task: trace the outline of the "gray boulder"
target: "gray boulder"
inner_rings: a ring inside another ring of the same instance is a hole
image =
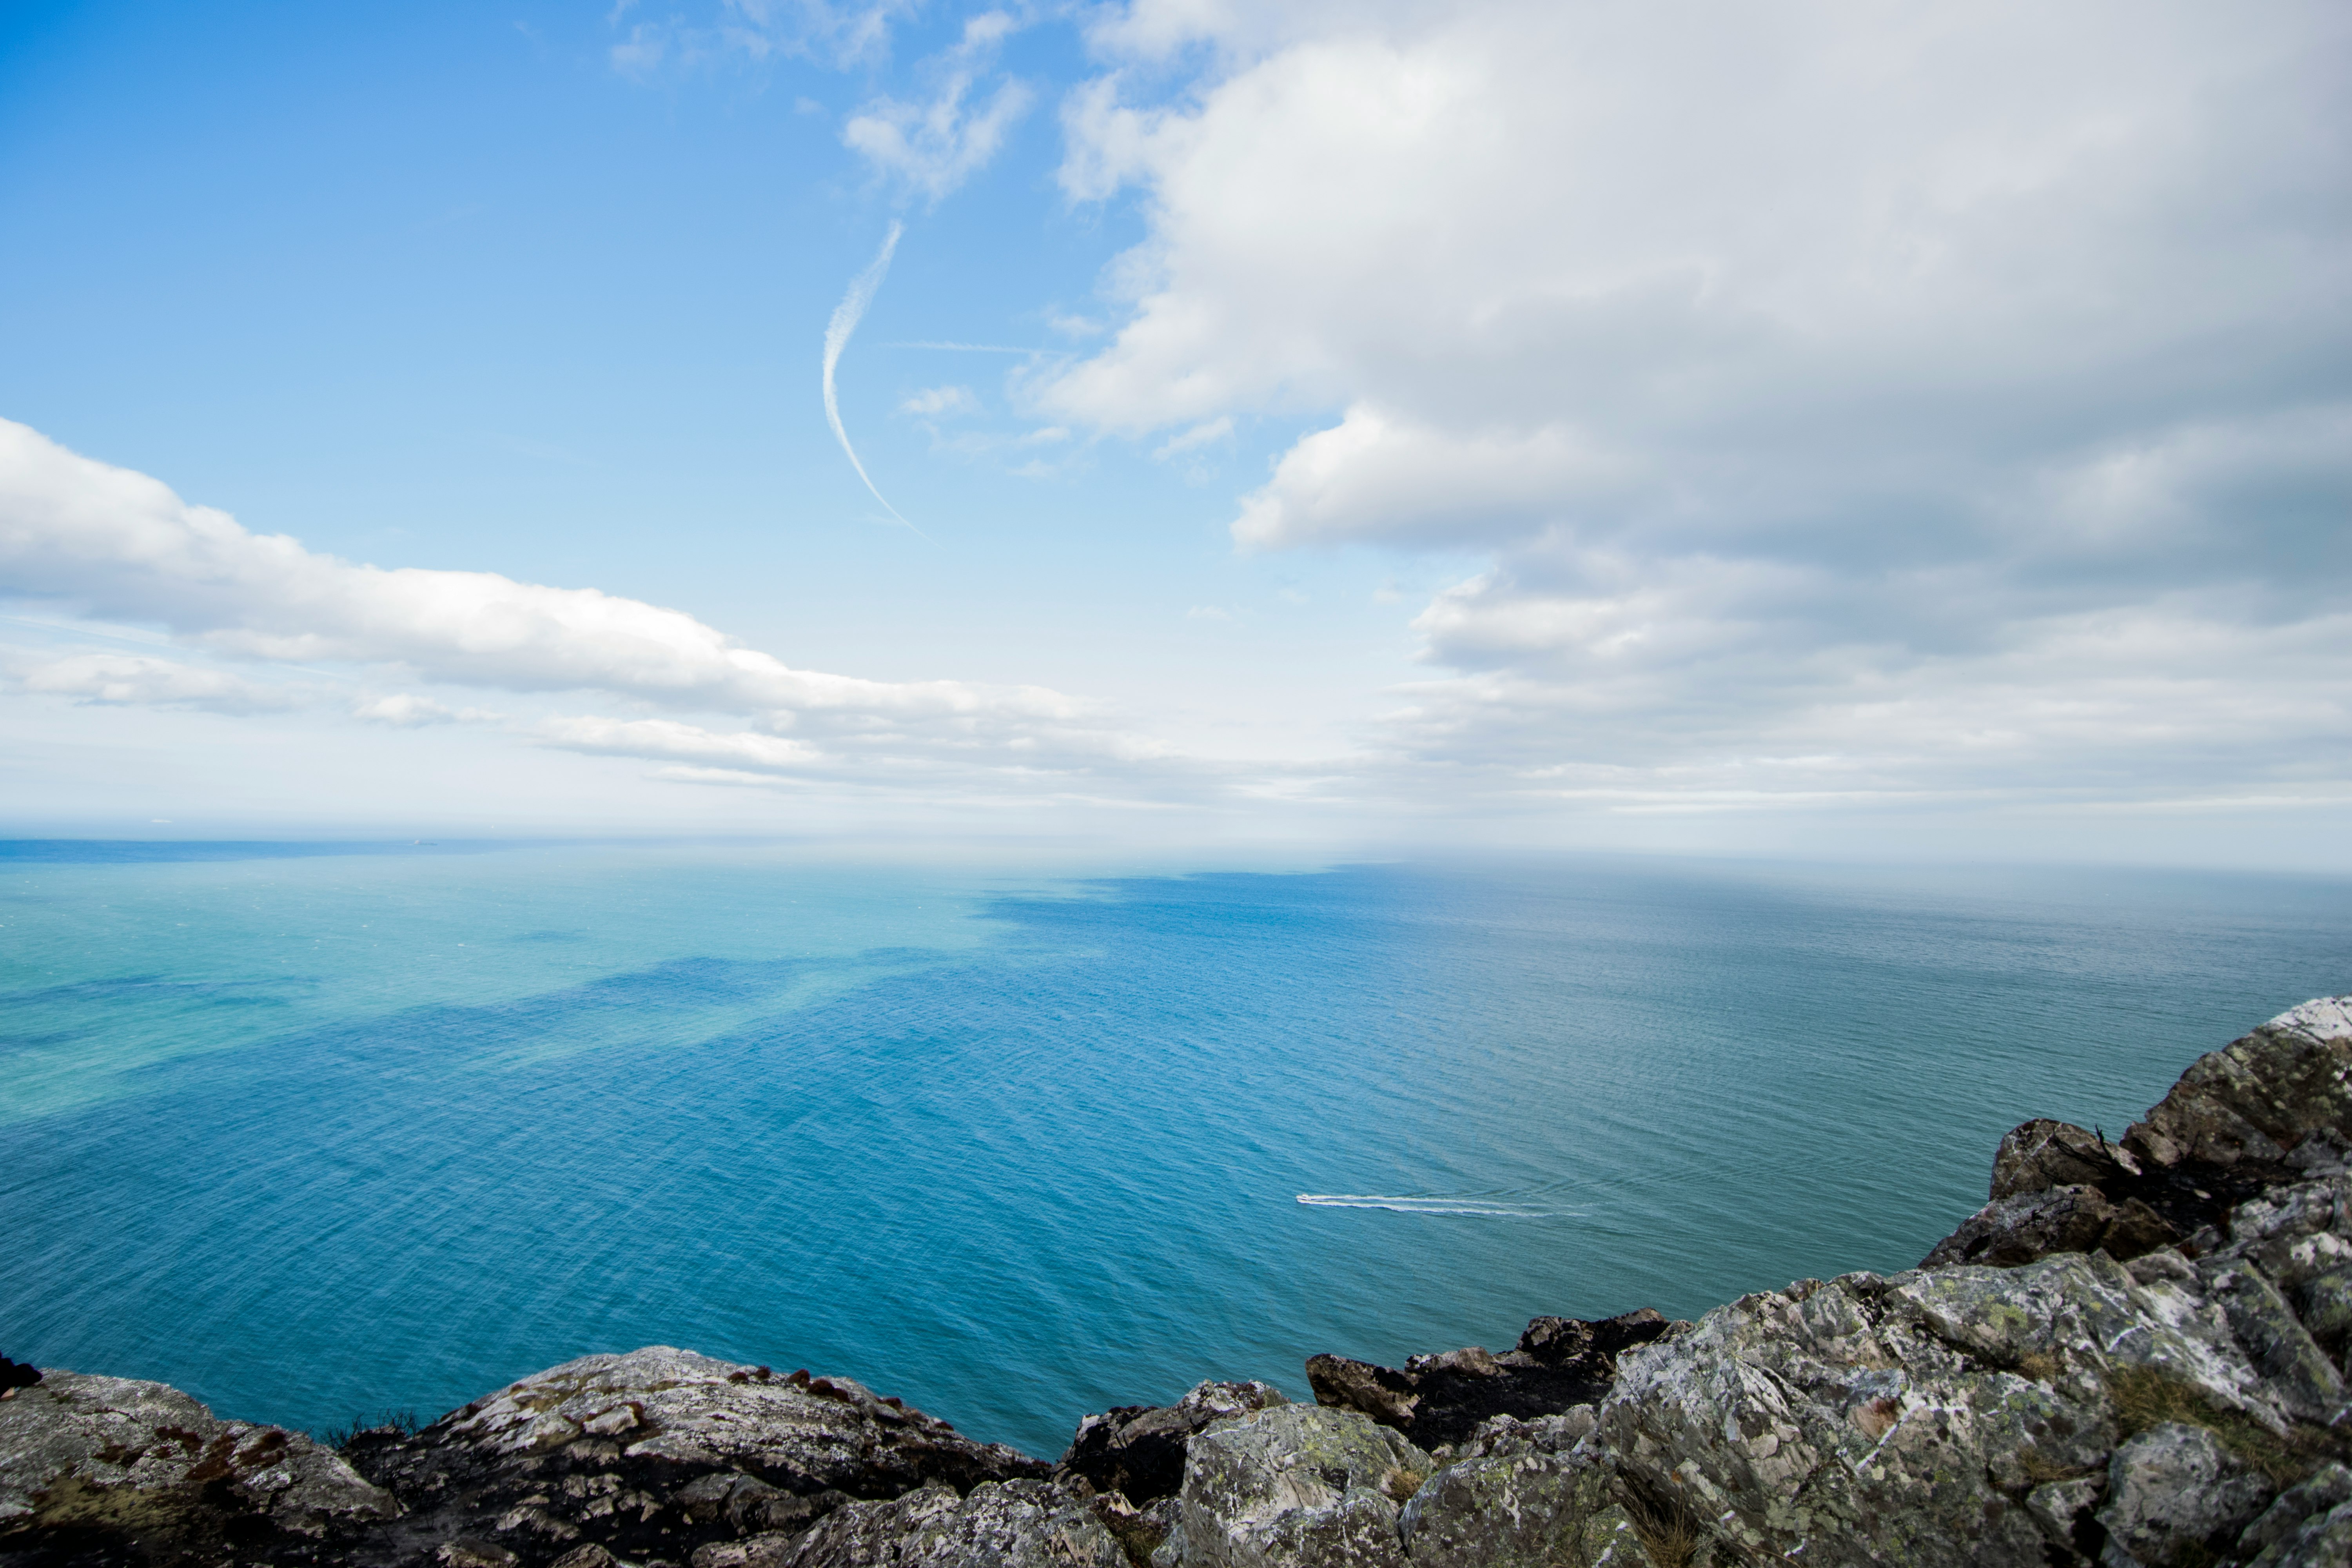
[[[2333,1462],[2323,1465],[2312,1476],[2282,1492],[2270,1507],[2241,1533],[2235,1544],[2236,1555],[2267,1564],[2286,1558],[2305,1541],[2306,1532],[2317,1528],[2310,1542],[2325,1541],[2329,1515],[2352,1504],[2352,1469]],[[2352,1563],[2352,1552],[2347,1552],[2332,1561]],[[2352,1510],[2347,1510],[2347,1518],[2352,1521]]]
[[[164,1384],[54,1370],[0,1402],[0,1553],[11,1552],[35,1536],[54,1543],[84,1541],[100,1553],[113,1542],[151,1559],[201,1562],[257,1562],[313,1554],[399,1512],[395,1500],[358,1475],[341,1458],[302,1435],[273,1426],[219,1421],[199,1401]]]
[[[1119,1544],[1076,1492],[1047,1481],[1015,1480],[982,1484],[962,1498],[946,1486],[928,1486],[892,1500],[852,1503],[830,1514],[774,1561],[782,1568],[1129,1568]],[[698,1555],[692,1568],[730,1568]],[[745,1568],[760,1561],[747,1556]]]
[[[1610,1470],[1601,1459],[1576,1447],[1595,1426],[1590,1406],[1567,1414],[1523,1423],[1507,1415],[1492,1418],[1452,1455],[1439,1454],[1442,1465],[1408,1500],[1399,1517],[1399,1533],[1412,1568],[1598,1568],[1601,1564],[1638,1564],[1645,1561],[1632,1521],[1612,1494]]]
[[[1691,1336],[1628,1356],[1619,1386],[1600,1412],[1597,1438],[1626,1479],[1741,1551],[1767,1558],[1800,1551],[1814,1563],[2036,1564],[2075,1547],[2075,1524],[2093,1492],[2078,1483],[2110,1469],[2115,1450],[2154,1413],[2189,1412],[2243,1437],[2282,1445],[2294,1427],[2285,1394],[2263,1373],[2197,1269],[2173,1254],[2142,1260],[2137,1274],[2101,1254],[2063,1254],[2012,1269],[1969,1267],[1883,1278],[1864,1274],[1749,1297],[1706,1315]]]
[[[2352,1503],[2346,1503],[2306,1520],[2292,1532],[2252,1560],[2251,1568],[2341,1568],[2352,1560]]]
[[[1399,1510],[1436,1467],[1431,1456],[1360,1412],[1287,1405],[1217,1423],[1192,1439],[1186,1467],[1178,1527],[1151,1558],[1154,1568],[1349,1568],[1359,1565],[1405,1568],[1397,1526]]]
[[[2192,1551],[2212,1555],[2227,1551],[2241,1531],[2272,1500],[2276,1489],[2234,1457],[2210,1430],[2199,1426],[2166,1422],[2131,1438],[2116,1448],[2108,1467],[2107,1504],[2095,1516],[2107,1533],[2109,1563],[2119,1568],[2138,1564],[2170,1564]]]
[[[2102,1251],[2123,1261],[2179,1240],[2177,1233],[2156,1212],[2136,1198],[2117,1206],[2097,1188],[2084,1184],[2014,1193],[1988,1205],[1930,1251],[1920,1267],[1933,1268],[1968,1263],[2011,1268],[2060,1252]]]
[[[2030,1564],[2096,1559],[2114,1568],[2183,1563],[2346,1563],[2352,1530],[2352,1420],[2341,1359],[2352,1327],[2352,1185],[2346,1121],[2315,1123],[2352,1063],[2340,1001],[2298,1008],[2191,1070],[2149,1120],[2170,1142],[2138,1137],[2105,1179],[2199,1219],[2193,1236],[2119,1261],[2104,1240],[2021,1259],[1978,1247],[2010,1267],[1958,1262],[1885,1278],[1864,1274],[1752,1296],[1706,1315],[1692,1334],[1629,1354],[1581,1456],[1614,1468],[1619,1499],[1678,1514],[1734,1556],[1828,1563]],[[2115,1195],[2080,1181],[1999,1197],[1975,1234],[2013,1237],[2036,1222],[2059,1240],[2070,1215],[2113,1226]],[[1998,1186],[2074,1173],[2098,1152],[2051,1123],[2010,1142]]]
[[[401,1499],[410,1511],[366,1542],[354,1563],[396,1564],[430,1557],[444,1547],[507,1552],[521,1568],[535,1568],[592,1545],[625,1563],[685,1561],[701,1548],[738,1546],[771,1555],[847,1502],[889,1499],[930,1484],[968,1491],[985,1483],[1045,1477],[1046,1466],[1003,1446],[974,1443],[945,1423],[845,1378],[782,1375],[667,1346],[584,1357],[524,1378],[410,1435],[390,1430],[362,1434],[345,1448],[361,1472]]]

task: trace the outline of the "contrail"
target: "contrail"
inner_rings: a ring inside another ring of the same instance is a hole
[[[903,224],[894,221],[874,262],[856,279],[833,314],[825,334],[823,375],[824,400],[829,423],[849,460],[872,494],[892,518],[928,541],[929,537],[895,510],[874,483],[853,447],[838,411],[835,375],[838,360],[882,281],[903,231]]]

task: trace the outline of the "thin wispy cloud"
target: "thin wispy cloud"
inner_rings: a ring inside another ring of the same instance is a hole
[[[937,341],[909,341],[887,343],[880,346],[896,349],[966,353],[996,353],[1028,356],[1053,353],[1056,351],[1029,347]]]
[[[856,278],[830,318],[824,339],[822,376],[824,403],[828,422],[846,457],[870,492],[891,518],[922,537],[922,531],[900,514],[879,491],[855,449],[839,412],[835,375],[839,359],[883,280],[903,230],[903,225],[894,220],[874,261]]]
[[[1012,128],[1034,103],[1034,93],[1025,82],[1005,76],[990,89],[981,84],[1002,44],[1019,26],[1010,13],[992,9],[968,18],[957,44],[926,63],[922,71],[936,80],[934,91],[925,100],[910,101],[886,96],[872,100],[844,124],[843,142],[878,174],[938,203],[997,157]]]

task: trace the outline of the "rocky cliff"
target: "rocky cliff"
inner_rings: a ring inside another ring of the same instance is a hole
[[[422,1428],[361,1431],[334,1451],[279,1428],[224,1421],[163,1385],[0,1363],[0,1565],[331,1563],[498,1568],[1688,1568],[1731,1563],[2101,1564],[2107,1568],[2305,1568],[2352,1562],[2352,996],[2307,1003],[2201,1059],[2122,1138],[2040,1120],[2001,1140],[1986,1205],[1908,1272],[1800,1281],[1676,1323],[1645,1310],[1599,1322],[1538,1317],[1511,1351],[1452,1350],[1391,1369],[1327,1354],[1307,1363],[1312,1406],[1259,1383],[1203,1383],[1171,1407],[1128,1406],[1085,1418],[1057,1465],[982,1443],[848,1379],[736,1365],[663,1346],[569,1363],[501,1389]]]

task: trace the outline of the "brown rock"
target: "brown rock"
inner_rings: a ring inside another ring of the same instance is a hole
[[[2028,1192],[1990,1204],[1942,1241],[1922,1260],[1921,1268],[1937,1268],[1969,1263],[2012,1268],[2055,1253],[2096,1250],[2118,1212],[2095,1186],[2074,1184],[2041,1191]]]
[[[1523,1420],[1560,1414],[1604,1396],[1617,1375],[1617,1357],[1628,1349],[1668,1336],[1681,1327],[1650,1308],[1598,1321],[1544,1316],[1532,1320],[1514,1350],[1497,1357],[1478,1347],[1412,1357],[1402,1370],[1328,1354],[1310,1358],[1306,1369],[1319,1405],[1357,1411],[1403,1433],[1423,1447],[1461,1443],[1483,1422],[1501,1415]]]
[[[1358,1411],[1401,1431],[1410,1429],[1419,1405],[1418,1375],[1325,1352],[1308,1358],[1305,1367],[1318,1405]]]
[[[1994,1160],[1990,1198],[1994,1201],[2064,1185],[2088,1184],[2105,1187],[2119,1176],[2138,1176],[2141,1168],[2136,1157],[2090,1130],[2048,1119],[2036,1119],[2018,1126],[2002,1138]]]
[[[52,1370],[0,1406],[0,1558],[9,1557],[26,1540],[71,1535],[87,1542],[95,1562],[123,1552],[152,1561],[256,1563],[310,1554],[322,1543],[337,1545],[401,1511],[392,1496],[363,1480],[342,1458],[302,1435],[270,1426],[217,1420],[201,1402],[164,1384]]]
[[[2123,1142],[2146,1163],[2170,1167],[2190,1160],[2225,1167],[2244,1161],[2277,1163],[2306,1137],[2324,1129],[2352,1137],[2352,997],[2316,998],[2272,1019],[2224,1048],[2198,1058],[2144,1121],[2127,1130]]]

